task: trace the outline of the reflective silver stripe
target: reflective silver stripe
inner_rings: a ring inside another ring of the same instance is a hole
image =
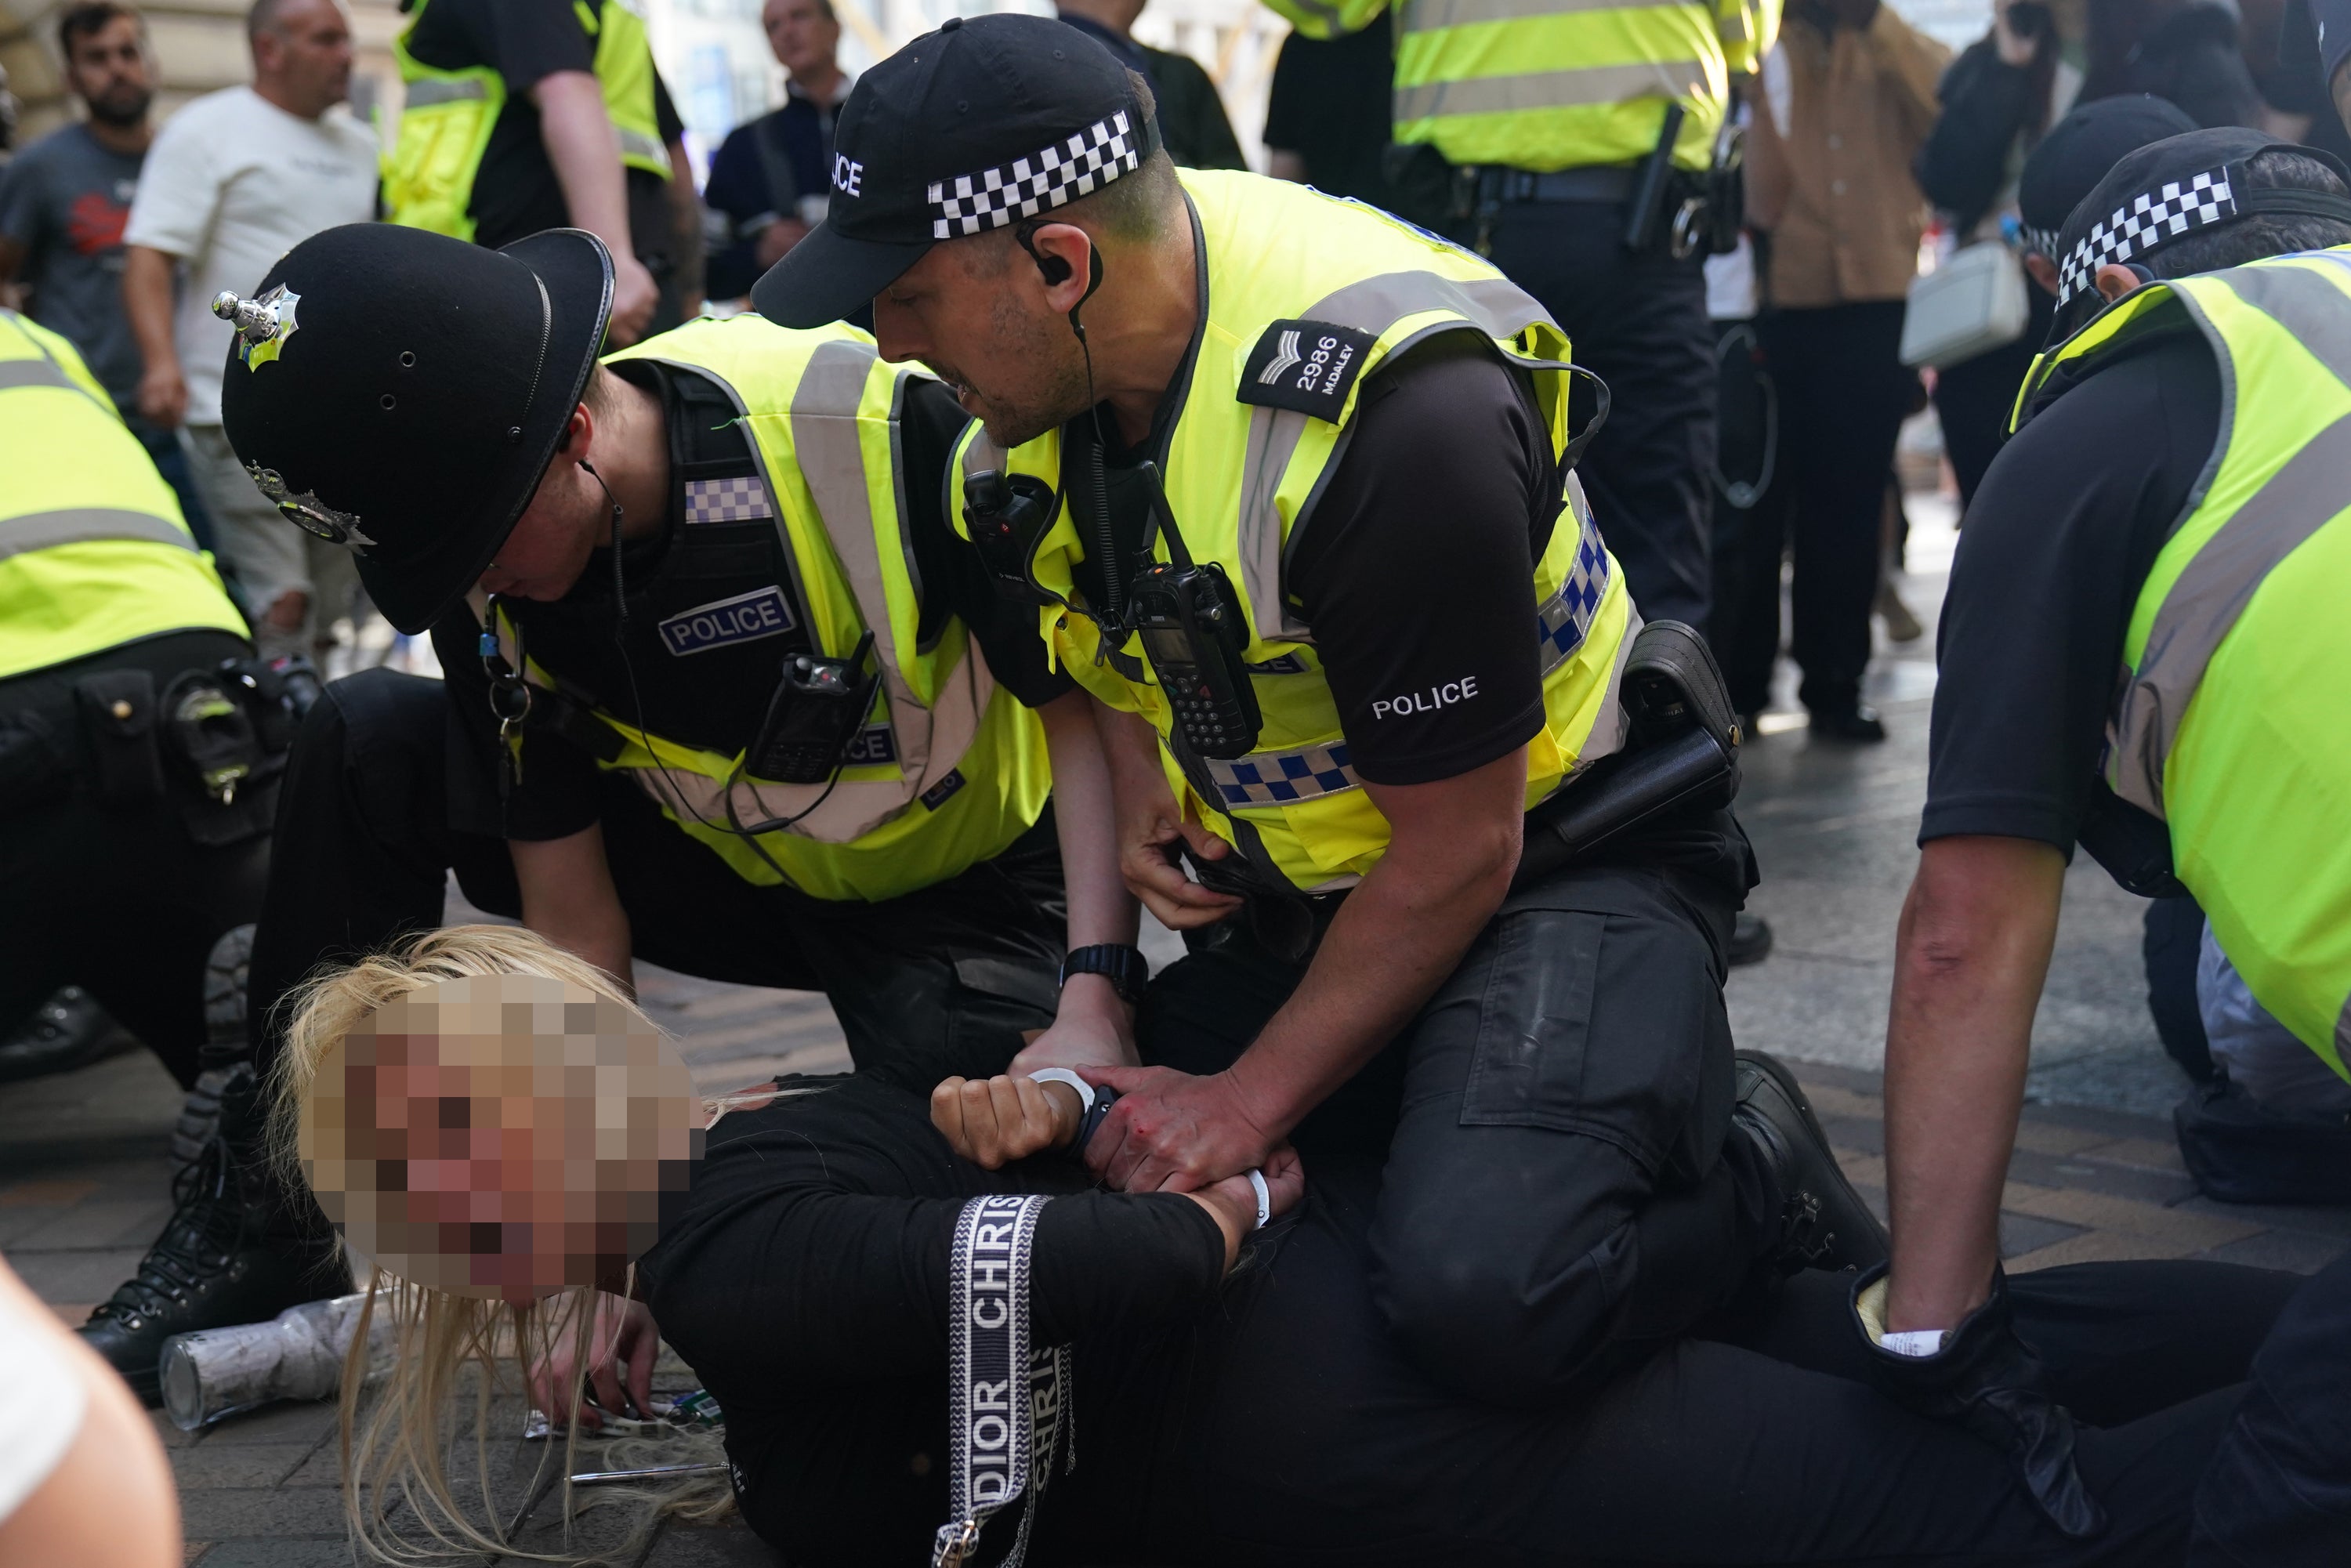
[[[2351,999],[2346,999],[2344,1010],[2338,1015],[2334,1039],[2337,1061],[2351,1066]]]
[[[669,167],[667,149],[658,139],[635,131],[616,128],[623,155],[643,157],[659,164],[664,171]]]
[[[34,387],[87,392],[63,368],[46,356],[37,360],[12,360],[0,362],[0,391]]]
[[[2115,722],[2109,769],[2116,793],[2159,817],[2163,814],[2163,769],[2184,716],[2209,664],[2269,572],[2339,514],[2348,499],[2341,476],[2351,468],[2351,414],[2315,434],[2229,517],[2179,572],[2156,612],[2136,668],[2123,692]],[[2218,276],[2244,303],[2272,317],[2347,386],[2351,386],[2351,295],[2303,267],[2292,265],[2236,269]],[[2190,295],[2179,293],[2215,346],[2229,384],[2235,375],[2226,347]]]
[[[1244,455],[1238,521],[1238,553],[1259,634],[1263,640],[1311,641],[1311,630],[1290,611],[1283,591],[1283,566],[1311,512],[1322,481],[1301,507],[1295,526],[1285,535],[1276,501],[1283,477],[1311,416],[1297,410],[1253,406]],[[1301,313],[1302,318],[1348,326],[1379,338],[1406,316],[1436,311],[1460,317],[1494,340],[1510,340],[1535,322],[1552,320],[1540,303],[1503,277],[1455,280],[1430,272],[1410,271],[1374,276],[1338,288]],[[1385,357],[1393,358],[1419,339],[1392,345]],[[1322,477],[1335,468],[1340,453],[1334,452]]]
[[[1400,28],[1405,34],[1434,32],[1449,27],[1545,17],[1580,11],[1641,9],[1677,9],[1693,0],[1667,0],[1667,4],[1651,6],[1627,5],[1621,0],[1412,0],[1401,12]]]
[[[1400,124],[1435,117],[1516,112],[1628,102],[1647,97],[1687,98],[1704,91],[1708,75],[1701,61],[1646,62],[1447,81],[1395,89],[1392,118]]]
[[[162,517],[127,509],[88,507],[33,513],[0,520],[0,559],[62,545],[120,540],[164,544],[194,550],[193,539],[185,530]]]
[[[1299,9],[1322,19],[1332,26],[1333,37],[1340,36],[1343,20],[1340,7],[1324,0],[1292,0],[1292,4]]]
[[[485,100],[488,96],[488,84],[477,78],[429,78],[410,83],[406,89],[403,110],[412,110],[466,100]]]

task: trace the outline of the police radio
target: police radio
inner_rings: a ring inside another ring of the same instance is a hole
[[[835,660],[803,653],[788,656],[763,723],[746,758],[749,771],[759,778],[788,784],[807,785],[825,783],[844,765],[850,746],[860,733],[880,684],[880,671],[870,666],[875,634],[867,630],[848,659]]]
[[[1261,727],[1261,712],[1242,655],[1249,641],[1245,615],[1228,577],[1215,562],[1200,567],[1192,560],[1162,489],[1156,465],[1147,460],[1136,466],[1167,543],[1171,561],[1149,563],[1129,586],[1128,623],[1139,632],[1147,659],[1187,743],[1202,756],[1222,759],[1241,758],[1254,749]]]

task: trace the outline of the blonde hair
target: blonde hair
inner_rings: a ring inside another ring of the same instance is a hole
[[[493,1508],[489,1436],[493,1397],[502,1383],[501,1354],[529,1364],[567,1343],[575,1367],[589,1361],[598,1291],[572,1287],[524,1307],[457,1295],[400,1280],[376,1268],[346,1363],[340,1399],[341,1462],[346,1518],[355,1544],[374,1562],[411,1565],[457,1554],[490,1553],[539,1563],[632,1562],[664,1514],[711,1521],[732,1510],[732,1496],[722,1481],[606,1494],[641,1508],[626,1540],[600,1555],[531,1552],[509,1540],[521,1517],[502,1527],[496,1516],[475,1518],[452,1492],[449,1457],[460,1446],[459,1394],[472,1371],[472,1488],[485,1511]],[[273,1155],[294,1183],[303,1179],[294,1145],[300,1111],[330,1048],[375,1010],[428,985],[452,979],[519,974],[563,980],[637,1010],[612,976],[525,929],[463,925],[424,933],[350,967],[314,974],[285,1004],[292,1015],[271,1085]],[[565,1523],[570,1520],[577,1428],[559,1446],[549,1442],[523,1494],[526,1502],[538,1497],[549,1458],[560,1457]],[[392,1369],[368,1387],[370,1328],[380,1308],[394,1323]],[[659,1463],[717,1457],[712,1438],[661,1438]],[[392,1527],[390,1514],[402,1501],[428,1540],[413,1539]],[[768,1097],[764,1091],[705,1102],[714,1113]]]

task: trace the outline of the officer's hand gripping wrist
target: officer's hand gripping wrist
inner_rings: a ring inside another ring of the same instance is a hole
[[[2106,1529],[2106,1512],[2088,1490],[2075,1464],[2075,1429],[2072,1416],[2048,1393],[2043,1364],[2015,1333],[2003,1275],[1995,1268],[1988,1300],[1944,1336],[1940,1351],[1929,1355],[1904,1354],[1884,1346],[1886,1266],[1881,1265],[1856,1279],[1848,1303],[1854,1327],[1871,1343],[1870,1381],[1879,1391],[1917,1414],[1957,1424],[2010,1457],[2029,1495],[2061,1532],[2074,1540],[2095,1537]]]

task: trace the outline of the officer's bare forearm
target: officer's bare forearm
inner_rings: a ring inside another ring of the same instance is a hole
[[[1108,763],[1094,717],[1095,699],[1082,691],[1071,691],[1039,710],[1045,730],[1052,773],[1056,827],[1062,859],[1068,910],[1067,942],[1071,949],[1103,944],[1133,946],[1138,938],[1138,904],[1123,884],[1119,867],[1116,817]],[[1061,999],[1063,1017],[1074,1008],[1126,1024],[1128,1008],[1107,976],[1071,976]]]
[[[559,840],[508,841],[521,899],[523,923],[533,931],[605,970],[633,993],[631,926],[613,882],[602,841],[601,823]]]
[[[1520,857],[1527,759],[1523,748],[1471,773],[1428,785],[1365,787],[1392,828],[1384,857],[1345,900],[1297,989],[1229,1071],[1255,1125],[1277,1138],[1286,1134],[1404,1028],[1455,968],[1502,903]]]
[[[142,246],[125,246],[122,294],[126,314],[147,370],[179,366],[172,329],[174,258],[164,252]]]
[[[2028,1063],[2032,1023],[2053,950],[2064,869],[2063,857],[2050,845],[2011,838],[1970,835],[1928,842],[1900,919],[1886,1055],[1886,1145],[1893,1242],[1889,1328],[1948,1330],[1984,1299],[1998,1254],[1998,1217]]]
[[[563,193],[570,224],[595,234],[616,256],[634,255],[629,223],[624,171],[618,135],[604,103],[601,85],[590,72],[559,70],[542,78],[530,89],[530,96],[540,111],[540,137]]]

